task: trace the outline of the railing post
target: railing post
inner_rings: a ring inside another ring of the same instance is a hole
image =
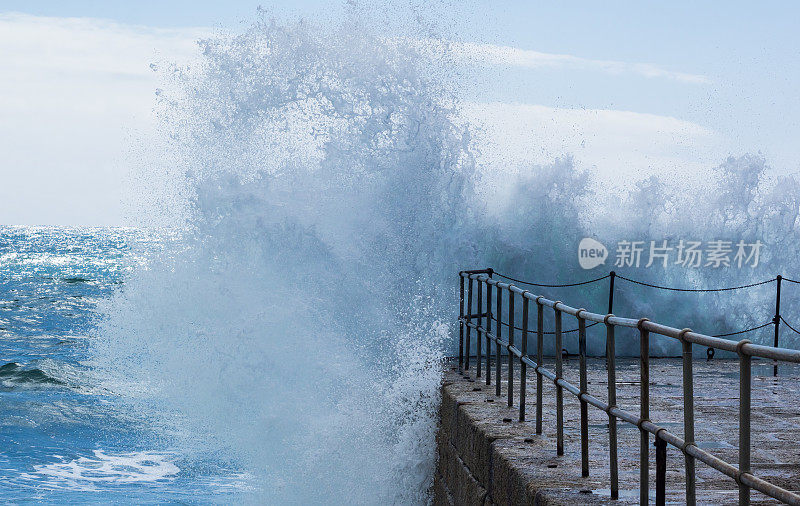
[[[555,347],[556,369],[555,373],[556,379],[556,401],[557,419],[556,423],[557,427],[557,455],[564,455],[564,433],[563,426],[564,422],[563,413],[563,387],[557,382],[563,377],[562,338],[562,314],[560,310],[554,308],[555,314]],[[553,307],[556,308],[560,302],[556,302]]]
[[[740,389],[739,394],[740,398],[739,417],[739,470],[740,476],[744,473],[750,473],[751,469],[751,357],[743,352],[742,347],[751,341],[742,339],[737,345],[737,351],[739,356],[740,370]],[[750,503],[750,488],[739,480],[739,506],[748,506]]]
[[[587,362],[586,349],[586,328],[585,319],[580,316],[584,309],[579,309],[577,313],[579,334],[580,377],[580,420],[582,477],[589,477],[589,456],[588,433],[588,404],[584,397],[588,392]]]
[[[656,454],[656,506],[665,506],[666,492],[666,469],[667,447],[667,443],[659,437],[659,433],[657,433],[655,438]]]
[[[464,301],[465,291],[463,271],[459,273],[460,283],[460,294],[459,317],[459,360],[458,364],[459,372],[463,372],[464,328],[465,324],[464,319],[465,314],[464,311]]]
[[[488,335],[492,330],[492,285],[487,282],[486,289],[486,293],[487,333]],[[491,368],[490,364],[491,360],[491,341],[487,334],[485,341],[486,345],[486,361],[485,365],[486,371],[486,385],[491,385]]]
[[[604,318],[607,332],[606,349],[608,388],[608,403],[611,409],[616,407],[616,382],[615,359],[615,327],[608,321],[613,315],[609,314]],[[615,416],[609,411],[608,415],[609,421],[609,446],[610,468],[610,491],[612,499],[619,499],[618,476],[618,458],[617,435],[617,421]]]
[[[542,429],[543,401],[543,376],[541,372],[543,365],[543,306],[540,302],[541,295],[536,298],[537,310],[537,383],[536,420],[536,434],[541,435],[543,431]]]
[[[683,329],[679,336],[682,346],[683,378],[684,422],[684,438],[686,447],[695,443],[695,435],[693,391],[693,373],[692,350],[692,343],[685,339],[685,334],[691,331],[690,329]],[[685,453],[684,449],[686,485],[686,505],[693,506],[696,504],[696,498],[695,489],[696,485],[695,466],[695,458]]]
[[[476,378],[480,378],[482,374],[482,341],[484,324],[483,309],[483,282],[478,276],[477,283],[477,287],[478,291],[477,296],[477,311],[480,316],[478,318],[478,329],[476,332]]]
[[[495,376],[496,396],[501,396],[501,370],[502,354],[500,342],[502,334],[502,288],[498,283],[497,288],[496,302],[497,316],[497,321],[496,332],[497,336],[496,345]]]
[[[515,296],[514,292],[509,289],[509,296],[508,341],[509,349],[507,350],[508,354],[508,407],[513,407],[513,377],[514,363],[515,355],[510,351],[510,347],[514,345],[514,337],[515,333],[514,324],[515,310],[514,306]]]
[[[529,300],[525,295],[526,291],[522,297],[523,301],[521,347],[521,353],[523,358],[527,358],[528,325],[529,315]],[[526,395],[526,389],[527,363],[521,359],[520,368],[520,384],[519,421],[521,422],[525,421]]]
[[[781,316],[780,315],[781,289],[782,276],[778,275],[776,278],[776,306],[775,315],[773,319],[774,325],[774,347],[779,347],[779,328]],[[773,375],[777,378],[778,370],[778,361],[776,360],[773,367]]]
[[[467,323],[472,324],[472,304],[473,282],[471,275],[468,279],[467,311],[467,315],[469,319]],[[464,368],[467,372],[469,370],[470,352],[470,342],[471,328],[468,324],[466,329],[465,350],[465,364]]]
[[[640,418],[644,421],[649,421],[649,403],[650,399],[649,392],[649,331],[643,328],[643,324],[647,319],[643,318],[639,320],[638,326],[640,333]],[[644,506],[649,505],[649,433],[642,428],[640,423],[640,504]]]
[[[613,314],[613,306],[615,287],[615,281],[616,275],[615,271],[610,271],[609,276],[609,287],[608,306],[608,310],[607,314]],[[608,358],[606,355],[606,370],[608,367]]]
[[[615,285],[615,279],[616,275],[615,271],[610,271],[609,278],[609,286],[608,309],[608,314],[613,314],[613,304]]]

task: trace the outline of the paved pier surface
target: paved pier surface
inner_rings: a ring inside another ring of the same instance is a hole
[[[490,387],[485,384],[485,376],[476,380],[474,358],[467,375],[457,373],[457,363],[448,364],[442,388],[441,422],[437,440],[439,458],[434,486],[434,504],[639,504],[639,430],[634,426],[618,420],[620,501],[610,500],[609,475],[608,416],[589,405],[590,478],[581,478],[579,400],[564,390],[565,456],[556,456],[555,385],[545,378],[543,392],[543,435],[535,435],[536,377],[529,371],[527,384],[526,421],[518,422],[519,363],[515,363],[514,408],[507,407],[507,374],[504,366],[501,397],[495,395],[494,376]],[[800,366],[782,364],[778,379],[772,376],[772,362],[753,360],[752,437],[752,473],[790,491],[800,492]],[[738,361],[715,359],[710,362],[695,360],[694,369],[696,436],[697,446],[736,466],[738,462]],[[679,359],[651,359],[650,372],[651,420],[683,438],[681,363]],[[737,504],[738,490],[735,481],[697,461],[697,504]],[[639,371],[637,359],[617,359],[617,405],[634,413],[639,413]],[[684,504],[684,456],[669,445],[667,460],[667,504]],[[602,359],[589,359],[589,393],[607,401],[606,370]],[[572,357],[564,362],[565,379],[579,385],[577,357]],[[650,501],[655,500],[655,448],[650,449]],[[752,504],[778,504],[760,493],[752,490]],[[552,370],[552,358],[543,364]]]

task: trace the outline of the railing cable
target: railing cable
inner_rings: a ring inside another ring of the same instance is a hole
[[[728,333],[719,334],[715,335],[711,335],[711,337],[723,337],[737,335],[746,333],[760,329],[775,324],[771,319],[770,321],[758,326],[744,330]]]
[[[791,330],[796,333],[800,335],[800,332],[791,325],[781,316],[780,315],[780,320]]]
[[[766,284],[777,281],[775,279],[771,279],[744,285],[720,288],[701,288],[697,289],[693,288],[679,288],[653,284],[640,281],[625,277],[621,275],[617,274],[616,277],[632,283],[653,288],[681,292],[718,292],[742,289]]]
[[[493,271],[495,275],[508,280],[519,283],[532,286],[543,287],[555,288],[579,286],[582,285],[589,284],[603,280],[611,276],[609,274],[597,278],[580,282],[560,284],[548,284],[538,283],[527,281],[522,280],[507,276],[496,271]]]
[[[758,282],[737,286],[718,288],[685,288],[664,286],[645,282],[630,278],[617,274],[616,277],[632,283],[653,288],[667,290],[683,292],[716,292],[738,290],[767,284],[775,281],[774,278]],[[588,280],[578,282],[557,284],[539,283],[516,278],[494,271],[495,275],[507,280],[531,286],[554,288],[558,288],[579,286],[594,283],[609,278],[610,274]],[[782,279],[793,283],[800,284],[800,281],[787,278]]]

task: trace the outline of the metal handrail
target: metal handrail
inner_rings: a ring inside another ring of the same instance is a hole
[[[513,363],[518,359],[520,367],[519,421],[525,421],[525,385],[528,367],[532,367],[537,376],[536,433],[542,434],[542,378],[550,379],[556,387],[557,455],[564,455],[563,410],[563,389],[578,397],[581,410],[581,456],[583,477],[589,476],[588,429],[588,404],[605,412],[609,418],[609,450],[610,488],[612,500],[619,498],[617,431],[617,419],[636,425],[640,431],[640,503],[649,504],[649,434],[655,435],[656,444],[656,504],[665,504],[666,445],[672,445],[685,455],[686,503],[692,505],[696,503],[695,461],[699,460],[736,481],[739,488],[739,505],[747,505],[750,501],[750,488],[788,504],[800,506],[800,495],[779,487],[752,474],[750,464],[751,436],[751,361],[755,357],[800,364],[800,351],[754,344],[747,340],[734,341],[667,326],[645,319],[622,318],[614,315],[594,313],[545,298],[511,284],[493,279],[491,269],[459,272],[461,291],[460,315],[459,370],[469,370],[471,330],[475,330],[477,342],[476,375],[481,376],[481,345],[485,337],[486,384],[491,385],[490,363],[492,351],[490,343],[495,343],[496,395],[501,395],[501,349],[506,349],[508,356],[508,407],[513,406]],[[737,467],[699,448],[694,440],[693,344],[737,353],[740,365],[739,461]],[[684,439],[679,437],[649,419],[649,336],[650,332],[678,340],[682,343]],[[637,328],[640,334],[640,414],[636,415],[616,406],[615,327]],[[605,324],[608,385],[608,403],[588,394],[586,354],[586,320]],[[578,320],[580,366],[580,387],[563,379],[562,340],[562,316],[565,312]],[[554,372],[543,367],[543,311],[545,307],[553,309],[555,317],[556,365]],[[528,353],[529,313],[530,301],[537,305],[537,360],[532,360]],[[515,294],[522,298],[523,310],[520,348],[515,345],[514,307]],[[505,290],[508,294],[507,325],[508,338],[502,339],[503,318],[502,295]],[[477,282],[477,312],[472,311],[473,282]],[[497,317],[493,318],[492,287],[497,289],[494,305]],[[468,285],[466,307],[464,297],[464,280]],[[497,322],[496,331],[492,333],[492,319]]]

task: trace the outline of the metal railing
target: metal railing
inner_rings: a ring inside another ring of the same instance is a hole
[[[664,504],[666,496],[666,458],[667,444],[679,449],[685,457],[685,498],[688,505],[696,504],[695,461],[700,461],[731,478],[738,484],[740,505],[749,505],[751,488],[787,504],[800,505],[800,496],[755,476],[751,471],[751,363],[753,357],[800,364],[800,351],[754,344],[746,339],[735,341],[674,328],[641,318],[635,319],[618,317],[612,314],[599,314],[571,307],[493,278],[491,269],[460,271],[459,354],[459,370],[469,370],[472,330],[476,333],[476,376],[482,376],[482,347],[485,343],[486,384],[491,385],[492,342],[495,344],[495,375],[496,395],[501,396],[502,351],[506,350],[508,359],[507,374],[508,407],[514,407],[514,365],[517,361],[520,367],[519,404],[519,421],[526,419],[525,394],[528,366],[536,372],[536,434],[542,434],[542,378],[553,381],[556,389],[557,456],[564,455],[564,390],[576,396],[580,403],[580,435],[582,476],[589,477],[588,405],[603,411],[608,415],[610,489],[611,499],[619,499],[617,419],[636,425],[640,432],[640,504],[649,504],[649,453],[650,435],[655,436],[656,458],[656,504]],[[739,361],[739,431],[738,468],[698,447],[695,438],[693,370],[693,344],[736,353]],[[683,439],[650,420],[649,364],[650,360],[649,338],[652,333],[678,340],[682,343]],[[640,338],[640,412],[637,416],[616,406],[615,330],[618,326],[638,329]],[[608,386],[608,403],[588,393],[586,339],[586,321],[605,325]],[[563,378],[562,314],[574,316],[578,322],[580,383],[577,387]],[[543,367],[544,339],[543,321],[545,307],[553,310],[555,319],[555,372]],[[528,348],[530,302],[536,305],[536,360],[531,359]],[[518,296],[522,304],[522,327],[515,326],[515,301]],[[503,322],[503,292],[508,300],[507,321]],[[515,345],[516,331],[520,332],[520,345]],[[503,327],[507,329],[508,336],[503,340]],[[497,323],[493,333],[492,322]]]

